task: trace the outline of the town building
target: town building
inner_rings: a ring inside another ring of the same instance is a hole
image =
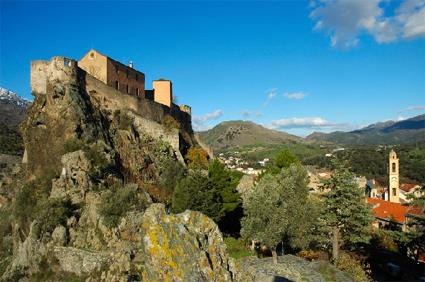
[[[375,227],[384,229],[391,226],[395,224],[397,229],[404,231],[408,231],[408,223],[413,217],[423,215],[423,210],[417,207],[413,207],[376,198],[367,198],[367,203],[371,204],[374,214],[375,220],[373,224]],[[394,228],[394,226],[391,227]]]
[[[124,93],[138,96],[145,97],[145,74],[134,69],[132,62],[127,66],[95,50],[91,49],[78,61],[78,66],[89,74],[113,88]]]
[[[145,84],[145,74],[135,69],[133,64],[131,61],[127,66],[91,48],[78,62],[78,67],[82,69],[92,76],[113,88],[123,93],[155,101],[170,108],[177,107],[181,111],[191,115],[191,108],[186,105],[182,105],[178,106],[173,104],[173,95],[172,82],[169,80],[161,78],[153,81],[152,90],[146,89]]]
[[[393,229],[395,224],[399,230],[407,231],[408,221],[415,216],[424,216],[423,208],[408,206],[404,200],[405,196],[401,196],[404,192],[400,193],[400,191],[408,191],[413,190],[413,185],[402,185],[403,190],[399,186],[399,160],[395,151],[391,150],[388,161],[389,161],[389,167],[388,174],[389,178],[388,189],[379,187],[377,182],[374,180],[369,180],[366,185],[367,203],[371,204],[374,214],[375,219],[374,226],[378,228],[387,228],[390,224]],[[400,198],[403,202],[401,204]]]
[[[391,150],[389,157],[389,200],[394,203],[400,203],[399,194],[399,160],[394,150]]]

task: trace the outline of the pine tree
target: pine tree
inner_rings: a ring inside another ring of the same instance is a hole
[[[322,216],[327,225],[332,231],[332,255],[334,260],[338,259],[339,250],[341,245],[350,248],[355,248],[361,243],[368,243],[371,237],[371,221],[373,220],[371,208],[364,200],[364,193],[355,180],[355,175],[342,166],[338,164],[333,176],[325,183],[324,187],[331,190],[325,196],[323,214]]]

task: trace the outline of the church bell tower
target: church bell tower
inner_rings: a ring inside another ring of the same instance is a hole
[[[394,150],[391,150],[390,154],[389,155],[389,190],[388,189],[389,201],[392,202],[399,203],[399,160]]]

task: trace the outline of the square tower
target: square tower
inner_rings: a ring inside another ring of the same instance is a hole
[[[391,150],[391,151],[389,155],[389,189],[388,193],[389,197],[389,201],[392,202],[399,203],[399,160],[394,150]]]
[[[154,101],[161,104],[171,107],[173,100],[172,87],[172,83],[170,80],[160,79],[158,80],[154,80],[153,82],[154,96]]]

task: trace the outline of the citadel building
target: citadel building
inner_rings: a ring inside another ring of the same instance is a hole
[[[173,97],[172,82],[163,78],[153,81],[153,90],[146,90],[145,83],[145,74],[133,68],[133,64],[131,61],[128,66],[127,66],[91,48],[78,62],[78,66],[89,74],[111,87],[123,93],[144,98],[153,100],[170,108],[173,106]],[[186,105],[180,105],[180,109],[185,112],[191,115],[191,108]]]

